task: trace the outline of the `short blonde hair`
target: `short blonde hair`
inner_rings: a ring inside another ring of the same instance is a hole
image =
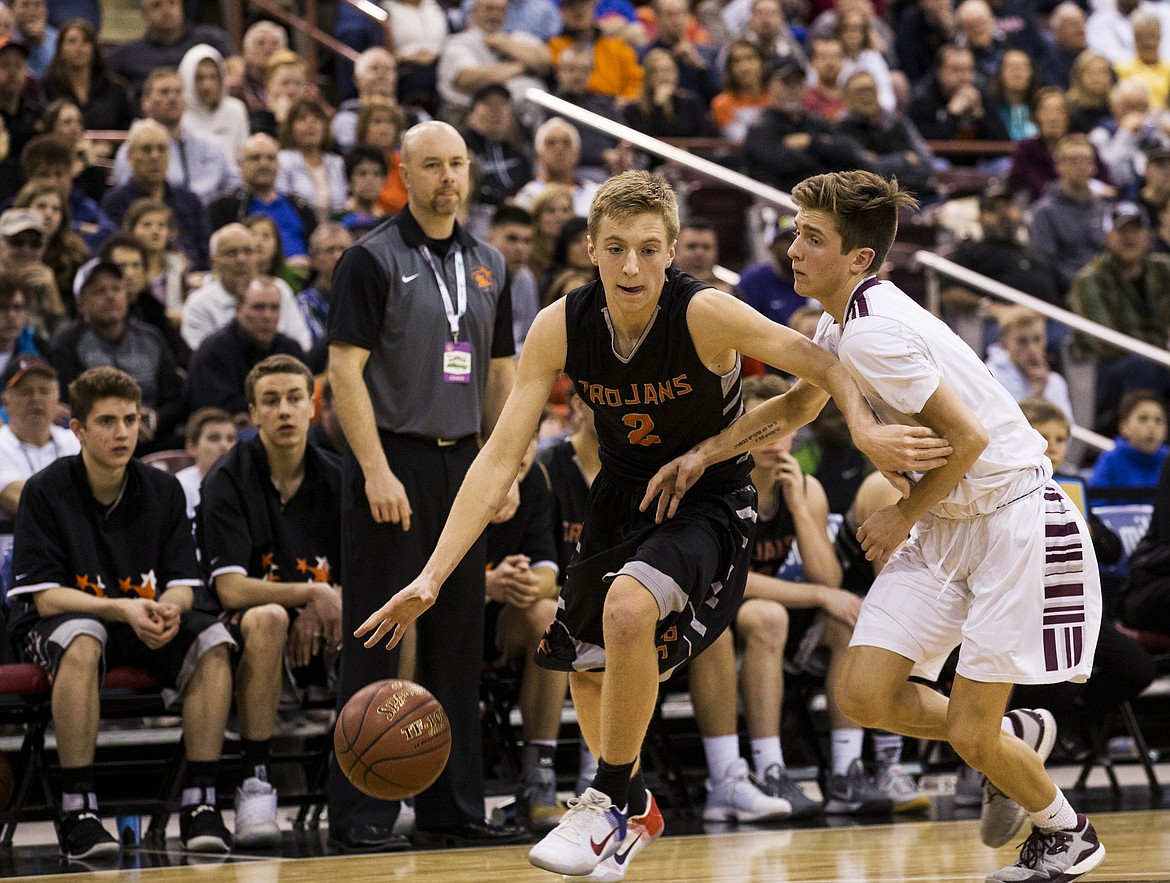
[[[677,200],[670,185],[665,178],[646,171],[626,171],[610,179],[598,190],[591,204],[588,220],[588,233],[595,242],[598,237],[602,220],[606,218],[617,221],[625,221],[642,214],[655,214],[661,218],[667,235],[668,245],[673,244],[678,236],[680,225]]]
[[[1004,311],[1000,317],[998,323],[1001,336],[1008,332],[1013,331],[1036,324],[1045,324],[1045,318],[1042,314],[1029,308],[1021,306],[1013,306]]]

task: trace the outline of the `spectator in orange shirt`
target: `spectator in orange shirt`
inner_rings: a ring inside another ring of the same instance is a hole
[[[588,91],[612,96],[620,102],[637,101],[642,83],[642,71],[632,46],[618,38],[604,35],[595,26],[593,20],[597,0],[563,0],[561,7],[563,32],[549,41],[552,62],[555,68],[562,52],[572,44],[590,50],[593,56],[593,72],[588,83]]]
[[[724,89],[710,102],[711,115],[720,136],[738,143],[742,142],[748,129],[759,117],[769,101],[765,80],[765,60],[762,52],[756,44],[746,40],[735,40],[729,46],[724,75]]]

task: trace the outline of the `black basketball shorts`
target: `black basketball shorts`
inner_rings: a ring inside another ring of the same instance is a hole
[[[661,680],[713,642],[729,624],[742,598],[750,562],[750,537],[756,514],[756,491],[749,483],[733,489],[692,490],[682,501],[675,517],[655,525],[653,506],[645,514],[637,510],[645,489],[607,480],[603,472],[592,485],[579,547],[568,568],[557,615],[536,652],[536,662],[546,668],[568,671],[601,671],[606,667],[602,617],[608,587],[618,575],[630,575],[649,590],[658,603],[659,615],[655,636]]]

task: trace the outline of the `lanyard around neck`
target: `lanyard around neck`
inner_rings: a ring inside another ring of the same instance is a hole
[[[443,301],[445,311],[453,341],[458,342],[460,319],[466,311],[467,303],[467,289],[462,252],[458,246],[454,246],[457,290],[457,306],[452,304],[450,293],[440,265],[436,261],[426,244],[419,247],[422,254],[433,273]]]

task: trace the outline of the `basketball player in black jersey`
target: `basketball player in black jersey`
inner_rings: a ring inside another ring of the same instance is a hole
[[[662,832],[661,817],[634,770],[657,693],[658,681],[717,638],[738,605],[748,564],[750,527],[755,515],[755,492],[748,480],[752,459],[743,453],[710,468],[668,522],[657,524],[654,513],[638,510],[649,480],[663,464],[729,425],[740,414],[739,351],[810,381],[788,400],[794,428],[812,417],[830,394],[838,401],[858,445],[882,469],[891,472],[943,465],[947,443],[918,427],[880,427],[836,359],[791,330],[772,323],[735,298],[670,269],[679,225],[675,196],[664,179],[645,172],[627,172],[609,180],[594,198],[589,217],[589,253],[601,277],[542,310],[531,328],[518,368],[518,377],[497,426],[468,473],[435,550],[420,576],[361,624],[355,633],[370,648],[388,637],[392,648],[410,623],[433,604],[440,587],[502,502],[539,420],[556,376],[564,369],[595,414],[602,469],[593,485],[579,551],[562,590],[563,606],[540,647],[540,664],[567,671],[582,732],[600,762],[596,777],[554,830],[530,851],[531,863],[556,873],[621,880],[632,856]]]

